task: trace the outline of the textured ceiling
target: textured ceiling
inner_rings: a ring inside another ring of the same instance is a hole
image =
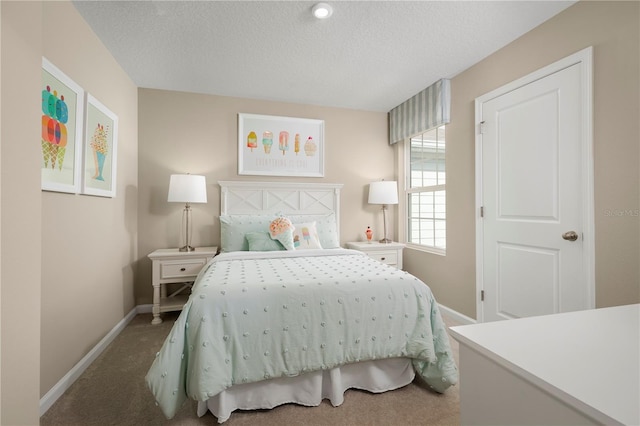
[[[314,1],[73,1],[77,9],[137,86],[142,87],[365,110],[386,112],[441,78],[450,78],[509,43],[571,5],[573,1],[329,1],[335,11],[328,20],[317,20],[310,14]]]

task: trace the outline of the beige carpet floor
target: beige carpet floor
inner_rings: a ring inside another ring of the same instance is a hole
[[[129,425],[133,426],[152,425],[216,425],[218,420],[210,413],[199,418],[196,414],[196,402],[188,400],[174,419],[168,420],[164,417],[146,386],[144,377],[156,353],[160,348],[178,313],[163,314],[164,322],[155,326],[150,324],[151,314],[138,314],[96,360],[41,418],[40,425],[88,426],[95,425]],[[459,425],[459,387],[455,386],[447,390],[445,394],[434,393],[417,378],[413,383],[398,390],[377,394],[352,389],[345,393],[345,401],[340,407],[333,407],[326,399],[319,407],[305,407],[288,404],[270,410],[236,411],[225,424],[229,426],[248,425]],[[458,362],[458,345],[454,339],[450,339],[455,357]],[[459,325],[445,315],[447,326]]]

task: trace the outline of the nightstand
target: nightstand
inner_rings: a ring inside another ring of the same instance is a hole
[[[371,241],[373,242],[347,242],[346,244],[347,248],[364,252],[369,256],[385,264],[396,267],[398,269],[402,269],[403,265],[403,251],[405,244],[396,242],[388,243],[382,243]]]
[[[153,305],[152,311],[153,315],[152,324],[159,324],[163,322],[159,315],[163,312],[181,310],[188,299],[188,294],[181,294],[185,289],[190,288],[199,272],[217,253],[217,247],[198,247],[193,252],[180,252],[177,248],[156,250],[148,255],[152,262]],[[183,283],[182,287],[167,296],[166,284]]]

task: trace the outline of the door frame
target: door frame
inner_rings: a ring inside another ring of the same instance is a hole
[[[576,64],[580,66],[581,76],[581,89],[582,103],[581,119],[582,149],[581,168],[583,176],[582,189],[583,233],[582,237],[583,247],[583,269],[586,278],[587,294],[587,303],[590,309],[595,308],[595,236],[594,207],[594,169],[593,146],[593,47],[586,48],[479,97],[475,99],[475,192],[476,196],[475,205],[476,227],[476,312],[477,322],[484,322],[484,305],[482,299],[484,284],[483,219],[481,215],[481,208],[483,204],[482,134],[481,129],[483,103]]]

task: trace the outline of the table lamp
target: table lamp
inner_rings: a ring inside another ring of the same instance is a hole
[[[398,204],[398,198],[397,181],[383,181],[370,182],[369,189],[369,193],[368,204],[381,204],[383,213],[384,234],[384,238],[379,241],[381,243],[391,243],[392,241],[387,238],[386,215],[387,205],[392,204]]]
[[[185,207],[183,211],[182,222],[184,226],[185,245],[178,249],[182,252],[189,252],[195,250],[191,245],[192,230],[191,211],[190,203],[207,203],[206,182],[205,176],[186,174],[174,174],[170,176],[168,196],[168,202],[178,202],[185,203]]]

